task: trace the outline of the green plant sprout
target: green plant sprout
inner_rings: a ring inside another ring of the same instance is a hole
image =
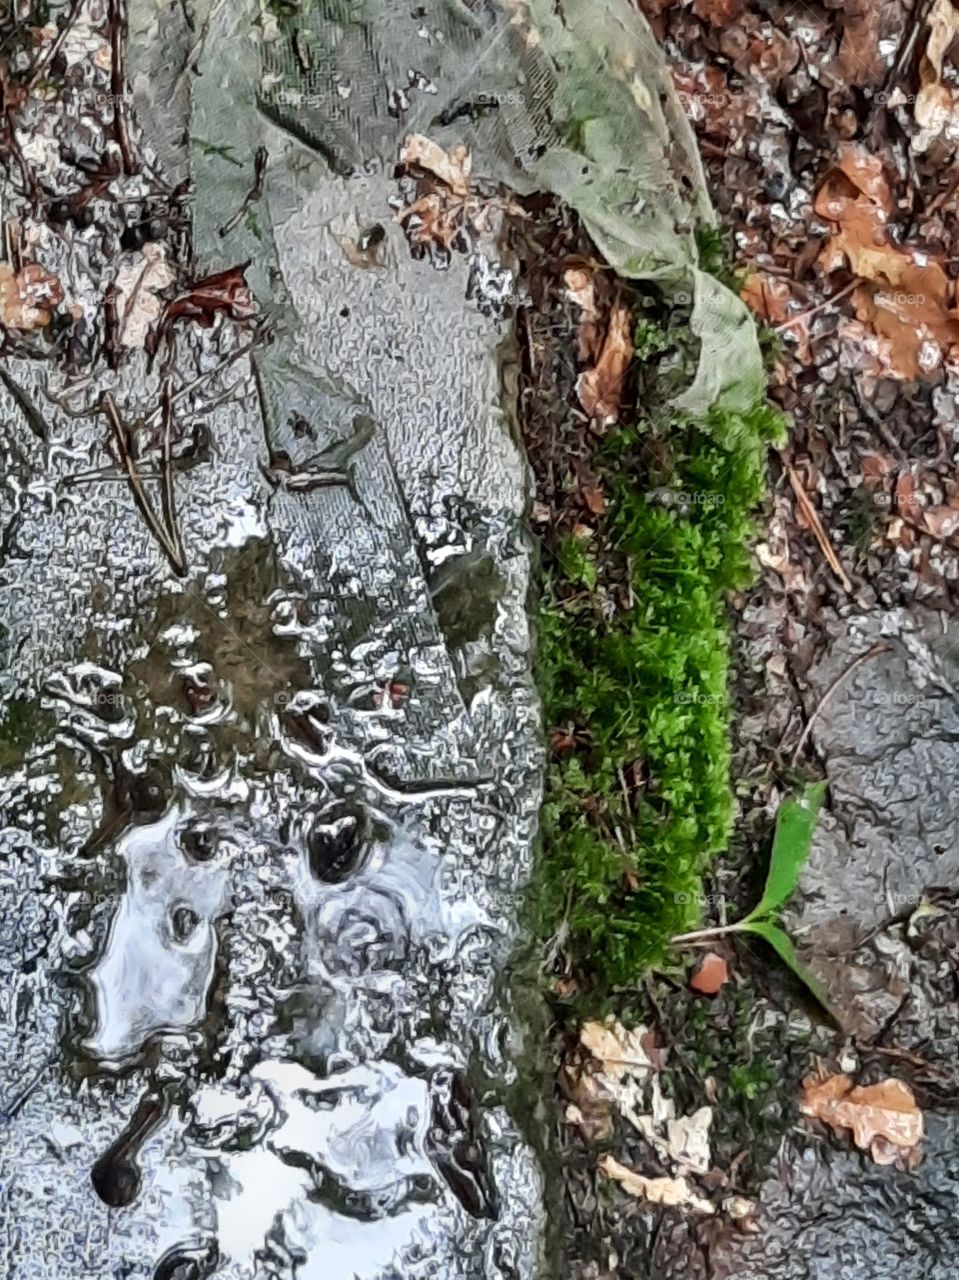
[[[760,901],[746,917],[732,924],[710,927],[674,936],[670,943],[676,947],[725,935],[746,933],[760,937],[771,946],[783,962],[806,987],[826,1011],[835,1017],[822,987],[798,959],[793,943],[779,922],[779,912],[795,891],[802,868],[807,861],[826,788],[825,781],[806,785],[800,798],[784,800],[778,810],[773,844],[765,887]]]

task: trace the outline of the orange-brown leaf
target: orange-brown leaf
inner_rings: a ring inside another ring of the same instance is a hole
[[[596,365],[582,374],[579,380],[577,390],[582,407],[591,418],[605,425],[618,419],[626,379],[633,356],[632,319],[630,308],[618,301],[611,309],[608,327]]]
[[[0,263],[0,325],[7,328],[28,331],[44,328],[49,324],[53,310],[63,299],[63,291],[58,279],[36,264],[28,264],[16,273],[8,263]]]
[[[898,1159],[915,1158],[919,1144],[924,1136],[923,1118],[910,1088],[903,1082],[890,1077],[874,1085],[854,1086],[847,1075],[835,1075],[821,1081],[810,1078],[804,1081],[800,1108],[804,1115],[821,1120],[836,1131],[849,1130],[857,1147],[870,1153],[877,1164],[892,1164]]]

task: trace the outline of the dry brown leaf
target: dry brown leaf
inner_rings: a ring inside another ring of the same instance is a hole
[[[916,151],[924,152],[936,138],[946,137],[954,143],[959,140],[959,96],[955,88],[943,83],[943,60],[950,46],[959,34],[959,11],[951,0],[936,0],[927,18],[929,33],[928,40],[920,65],[920,88],[915,101],[914,115],[921,132],[910,143]]]
[[[741,16],[746,6],[746,0],[694,0],[693,9],[696,16],[708,22],[712,27],[723,27],[734,21]]]
[[[436,142],[421,134],[414,134],[407,137],[400,152],[400,163],[405,166],[416,166],[434,175],[459,197],[467,197],[472,160],[469,149],[463,144],[452,147],[448,152]]]
[[[602,490],[598,486],[592,485],[587,485],[582,488],[582,495],[584,503],[592,514],[596,516],[600,516],[604,514],[605,508],[605,496]]]
[[[628,1032],[617,1020],[606,1023],[593,1021],[584,1023],[581,1029],[580,1040],[584,1048],[601,1063],[615,1068],[628,1067],[643,1073],[653,1070],[654,1066],[644,1043],[648,1028],[641,1025]]]
[[[959,322],[951,312],[954,287],[942,267],[923,251],[888,248],[883,257],[872,256],[870,267],[876,273],[853,294],[857,317],[888,343],[889,373],[904,379],[931,377],[939,370],[947,353],[959,340]]]
[[[837,162],[826,176],[815,197],[814,210],[821,219],[839,224],[839,230],[824,247],[820,260],[825,270],[829,273],[842,265],[847,257],[854,273],[872,279],[874,274],[867,268],[860,270],[859,257],[885,244],[889,218],[893,209],[893,198],[879,158],[871,155],[859,144],[846,144],[840,150]]]
[[[53,310],[63,299],[63,291],[58,279],[36,264],[27,264],[17,274],[8,263],[0,263],[0,325],[7,328],[30,331],[46,327],[50,321]]]
[[[923,510],[923,521],[926,528],[936,537],[946,539],[952,537],[959,529],[959,512],[949,506],[939,505]]]
[[[595,274],[591,271],[579,267],[566,269],[564,279],[568,298],[580,308],[579,326],[577,333],[577,356],[580,361],[595,361],[601,349],[602,337],[601,320],[597,304]]]
[[[591,418],[603,425],[617,421],[626,379],[633,357],[632,315],[630,309],[621,302],[616,302],[611,309],[607,331],[595,366],[581,374],[577,384],[577,392],[582,407]]]
[[[811,364],[812,354],[807,320],[801,312],[790,318],[789,305],[794,297],[788,281],[761,271],[755,271],[748,278],[741,291],[741,297],[759,319],[771,325],[785,326],[797,340],[796,355],[803,364]]]
[[[793,297],[788,280],[756,270],[748,278],[741,291],[741,297],[759,319],[771,324],[780,324],[788,318],[788,305]]]
[[[685,1177],[660,1177],[648,1178],[624,1166],[611,1155],[606,1154],[598,1162],[598,1167],[606,1176],[619,1183],[627,1193],[637,1198],[664,1205],[689,1207],[701,1213],[710,1215],[715,1213],[715,1205],[695,1192]]]
[[[849,1076],[839,1074],[820,1081],[810,1078],[803,1082],[801,1110],[804,1115],[821,1120],[836,1131],[849,1130],[857,1147],[870,1153],[877,1164],[890,1164],[899,1159],[913,1164],[918,1157],[918,1147],[924,1135],[923,1116],[908,1085],[890,1077],[874,1085],[854,1086]]]
[[[893,469],[892,459],[887,455],[871,451],[862,455],[861,466],[864,478],[872,482],[881,482]]]
[[[895,494],[898,513],[905,519],[911,522],[916,522],[920,520],[923,512],[922,506],[916,496],[917,488],[915,477],[908,471],[904,471],[898,478],[895,488]]]
[[[882,14],[879,0],[848,0],[843,7],[843,33],[837,61],[845,81],[850,85],[865,86],[878,82],[886,76],[886,66],[880,53],[880,40],[882,21]]]
[[[880,350],[884,373],[904,379],[932,376],[941,366],[947,352],[959,341],[959,323],[952,313],[954,288],[942,266],[927,251],[893,244],[888,237],[888,223],[893,201],[879,160],[857,145],[848,145],[816,195],[815,206],[818,216],[838,224],[838,229],[824,248],[819,263],[828,273],[846,265],[863,281],[853,294],[857,319],[884,341]]]
[[[460,233],[463,225],[463,206],[459,203],[450,204],[449,200],[434,192],[422,196],[397,214],[397,221],[403,223],[411,244],[435,245],[445,250],[449,250]]]

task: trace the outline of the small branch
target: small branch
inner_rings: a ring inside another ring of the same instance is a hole
[[[853,586],[830,542],[817,511],[806,493],[798,474],[789,463],[785,463],[785,468],[795,495],[809,527],[834,574],[848,594],[852,594]]]
[[[137,173],[138,166],[130,139],[126,108],[126,81],[124,71],[124,38],[125,16],[123,10],[123,0],[109,0],[109,16],[111,47],[111,94],[113,99],[114,127],[121,154],[124,171],[128,176]]]
[[[218,233],[221,238],[225,238],[238,224],[251,206],[262,198],[268,155],[267,149],[260,145],[256,150],[254,158],[254,183],[241,205],[227,223],[220,227]]]
[[[790,763],[794,767],[815,723],[840,688],[862,664],[881,653],[891,651],[892,646],[884,642],[879,642],[858,657],[842,672],[833,681],[812,713],[793,752]]]
[[[34,436],[45,444],[47,440],[47,428],[43,418],[36,406],[26,392],[20,387],[6,370],[0,364],[0,381],[20,410]]]
[[[164,521],[175,556],[176,562],[185,566],[185,557],[175,509],[173,478],[172,437],[174,416],[172,390],[172,378],[168,376],[164,378],[162,389],[163,431],[161,461],[161,507]]]
[[[32,91],[45,71],[61,50],[66,39],[76,22],[85,0],[72,0],[71,6],[64,23],[51,45],[39,59],[33,70],[29,74],[26,85],[28,92]]]
[[[845,297],[863,282],[860,277],[856,277],[852,282],[834,294],[807,310],[775,326],[775,332],[780,333],[785,331],[797,324],[803,323],[825,310]]]

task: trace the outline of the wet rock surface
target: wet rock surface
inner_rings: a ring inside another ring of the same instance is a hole
[[[257,116],[233,139],[247,164],[266,137],[272,158],[263,240],[241,226],[236,237],[217,234],[249,190],[248,173],[214,191],[194,163],[196,259],[204,270],[237,265],[244,235],[253,237],[251,281],[279,336],[252,368],[248,333],[225,315],[176,339],[175,455],[203,424],[197,464],[175,469],[176,517],[186,566],[179,574],[143,519],[106,440],[96,395],[110,386],[125,421],[150,421],[166,375],[134,349],[116,373],[94,366],[92,383],[24,359],[7,364],[16,387],[43,410],[44,434],[31,436],[20,397],[4,390],[5,446],[16,482],[4,491],[5,544],[0,583],[5,661],[0,827],[3,967],[7,975],[0,1023],[2,1272],[12,1277],[531,1276],[539,1248],[538,1168],[505,1103],[514,1076],[514,1029],[502,976],[516,938],[516,896],[527,878],[539,796],[539,720],[529,672],[525,477],[500,396],[502,317],[466,304],[470,265],[460,258],[441,276],[428,261],[413,262],[387,201],[396,187],[376,166],[351,181]],[[143,152],[172,180],[192,167],[170,141],[204,107],[145,58],[162,7],[131,6],[131,78],[139,97]],[[346,257],[336,237],[355,221],[388,226],[375,272]],[[104,259],[62,258],[63,280],[94,309]],[[328,478],[286,483],[352,435],[361,441]],[[189,53],[197,34],[173,28],[165,54]],[[227,66],[209,53],[209,83]],[[75,483],[78,470],[97,470],[93,481]]]

